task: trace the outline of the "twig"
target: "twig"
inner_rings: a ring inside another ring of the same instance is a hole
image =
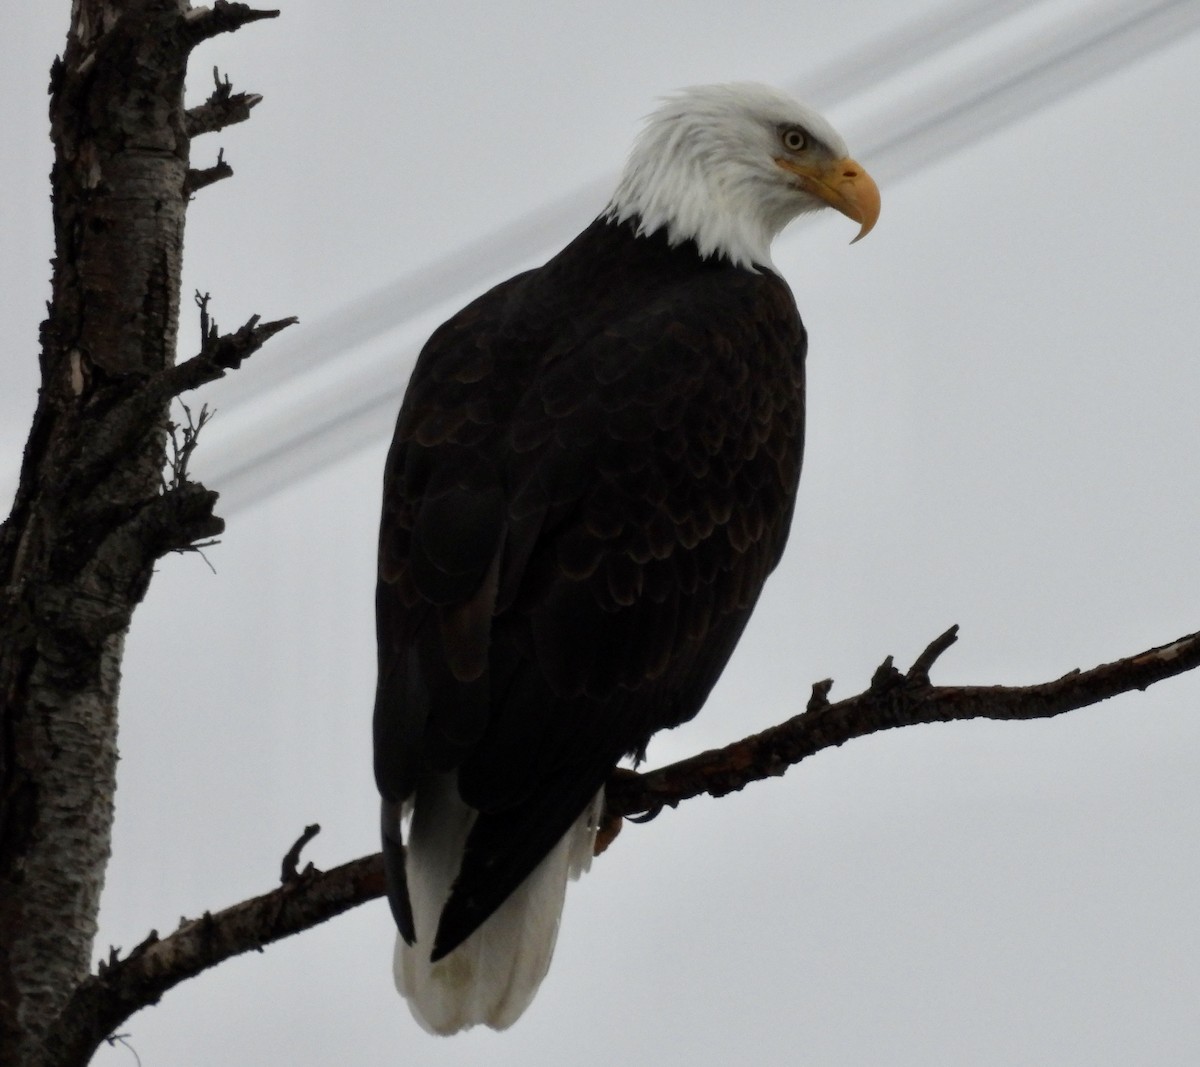
[[[177,488],[188,481],[188,468],[191,457],[197,447],[199,433],[211,421],[212,416],[206,404],[202,404],[198,418],[194,419],[190,407],[181,400],[177,400],[186,418],[186,426],[173,422],[168,423],[168,439],[170,447],[170,454],[167,458],[167,468],[171,473],[171,477],[167,479],[164,472],[162,489]]]
[[[190,138],[217,131],[249,119],[251,110],[264,99],[260,94],[232,93],[232,84],[228,78],[221,79],[218,68],[214,66],[213,75],[215,86],[214,91],[204,103],[187,110],[184,117],[185,134]]]
[[[806,711],[811,713],[829,706],[829,701],[828,697],[833,685],[833,679],[824,679],[813,684],[810,698],[806,707]]]
[[[143,393],[148,402],[161,402],[222,378],[227,371],[239,368],[242,362],[260,349],[270,338],[299,321],[295,316],[263,323],[256,314],[235,332],[221,335],[208,313],[209,295],[196,292],[195,301],[200,310],[201,328],[201,348],[199,353],[181,363],[162,371],[146,384]]]
[[[118,1043],[127,1048],[133,1055],[136,1067],[141,1067],[141,1060],[136,1050],[128,1040],[129,1034],[111,1034],[104,1038],[105,1042],[111,1047],[115,1046]]]
[[[190,197],[201,189],[218,181],[231,177],[234,173],[232,167],[224,161],[223,148],[218,150],[217,162],[211,167],[200,169],[189,168],[186,173],[184,184],[184,197]]]
[[[189,47],[194,47],[205,40],[223,33],[233,32],[252,22],[278,17],[281,11],[254,9],[243,3],[232,3],[227,0],[215,0],[211,7],[194,8],[184,15],[185,35]]]
[[[309,862],[302,875],[297,869],[301,852],[306,845],[310,841],[319,833],[321,828],[319,824],[314,823],[306,826],[304,830],[285,855],[282,861],[280,882],[285,885],[297,882],[303,877],[309,876],[315,872],[313,865]]]
[[[210,317],[207,311],[210,295],[197,292],[194,299],[200,311],[201,327],[201,350],[198,356],[173,369],[183,378],[183,369],[202,360],[221,371],[213,377],[199,381],[195,384],[204,384],[221,376],[225,370],[237,369],[245,359],[260,349],[267,340],[289,326],[296,324],[299,320],[295,316],[260,324],[260,316],[254,315],[234,333],[220,335],[215,322]],[[177,392],[196,387],[189,385]]]
[[[957,641],[958,625],[953,625],[928,645],[917,658],[910,669],[908,676],[910,680],[918,684],[929,684],[929,673],[935,661]]]

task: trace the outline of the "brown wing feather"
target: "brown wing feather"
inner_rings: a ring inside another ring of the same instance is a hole
[[[786,541],[801,462],[804,334],[787,288],[775,275],[737,270],[608,226],[593,234],[588,257],[575,244],[544,268],[495,289],[440,329],[423,353],[402,409],[385,479],[379,590],[380,685],[376,711],[376,774],[385,800],[403,801],[429,769],[457,767],[460,795],[480,811],[454,891],[442,917],[435,958],[457,946],[508,896],[578,816],[622,755],[641,752],[654,731],[692,718],[719,676]],[[637,253],[605,278],[606,240]]]

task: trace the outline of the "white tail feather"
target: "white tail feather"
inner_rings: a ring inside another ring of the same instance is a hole
[[[394,959],[395,982],[419,1024],[430,1033],[449,1035],[481,1023],[498,1030],[511,1026],[529,1005],[547,971],[554,950],[568,877],[577,878],[589,868],[603,799],[602,791],[533,872],[484,924],[451,953],[433,965],[428,961],[440,915],[460,866],[466,839],[477,814],[458,797],[454,774],[438,776],[422,784],[417,796],[408,842],[406,868],[417,942],[411,947],[398,936]]]

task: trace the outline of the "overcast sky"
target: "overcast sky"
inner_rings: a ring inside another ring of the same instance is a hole
[[[419,1030],[391,986],[392,921],[381,901],[187,983],[124,1027],[143,1065],[514,1064],[1104,1065],[1200,1063],[1200,677],[1186,677],[1045,723],[924,726],[854,742],[724,801],[698,800],[626,832],[568,897],[556,960],[533,1007],[511,1032],[435,1040]],[[858,692],[887,653],[906,666],[930,639],[957,621],[962,638],[934,670],[937,683],[1035,683],[1166,642],[1200,627],[1200,457],[1198,449],[1200,34],[1187,36],[883,188],[883,217],[868,239],[849,248],[854,226],[838,215],[788,232],[775,249],[810,332],[808,452],[792,541],[740,649],[698,720],[651,745],[654,765],[732,740],[797,712],[815,679],[834,677],[834,698]],[[741,79],[796,85],[937,3],[439,3],[283,0],[284,16],[205,46],[193,60],[191,103],[208,95],[213,64],[265,99],[251,122],[195,143],[197,166],[224,150],[237,176],[201,192],[188,215],[185,291],[209,290],[221,326],[297,313],[302,325],[253,358],[281,362],[344,306],[617,169],[654,98],[683,84]],[[376,849],[377,811],[368,750],[374,662],[371,607],[379,480],[387,438],[375,432],[309,477],[235,509],[220,547],[164,561],[130,635],[123,695],[117,821],[97,954],[272,887],[281,856],[307,822],[324,826],[304,856],[325,868]],[[66,1],[0,9],[0,93],[3,99],[0,486],[11,486],[36,388],[36,342],[51,252],[45,83],[69,17]],[[899,74],[867,100],[819,101],[856,153],[872,113],[925,92],[957,62],[961,72],[1089,6],[1064,0],[1011,20],[946,58]],[[334,351],[302,384],[283,384],[260,403],[302,421],[347,372]],[[259,410],[236,379],[220,389],[210,457],[238,448]],[[426,321],[396,327],[373,357],[402,384]],[[118,1045],[96,1056],[102,1067],[132,1067],[132,1053]],[[197,322],[185,309],[180,354],[195,350]]]

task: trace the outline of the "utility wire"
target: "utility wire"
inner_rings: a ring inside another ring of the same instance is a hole
[[[1019,119],[1025,119],[1079,89],[1182,39],[1200,27],[1200,3],[1195,0],[1158,0],[1146,4],[1118,0],[1090,7],[1055,27],[1051,34],[1023,46],[1015,57],[1003,54],[965,76],[958,77],[870,122],[860,135],[869,146],[862,151],[871,158],[871,171],[893,182],[953,154]]]
[[[602,209],[618,180],[615,171],[575,189],[403,275],[382,288],[345,304],[290,342],[285,335],[272,349],[287,356],[247,365],[237,376],[236,404],[250,400],[319,365],[437,307],[481,290],[488,282],[510,276],[521,264],[558,249]],[[1039,0],[960,0],[883,35],[790,87],[796,96],[828,111],[1009,18],[1039,6]]]
[[[1058,23],[997,50],[991,60],[864,120],[855,138],[857,154],[871,161],[872,172],[890,184],[943,160],[968,145],[1157,50],[1200,28],[1200,3],[1195,0],[1119,1],[1093,4]],[[205,480],[221,488],[223,514],[229,514],[385,436],[392,424],[415,351],[390,359],[388,366],[348,364],[345,378],[318,398],[290,405],[283,416],[263,422],[212,452],[203,466]],[[282,361],[291,370],[308,367],[389,332],[451,300],[462,301],[489,281],[498,280],[561,245],[601,208],[616,179],[590,184],[335,313]],[[957,5],[909,25],[795,87],[797,94],[829,106],[926,63],[945,50],[1030,7],[1031,0],[994,1]],[[288,388],[278,376],[247,394]]]

